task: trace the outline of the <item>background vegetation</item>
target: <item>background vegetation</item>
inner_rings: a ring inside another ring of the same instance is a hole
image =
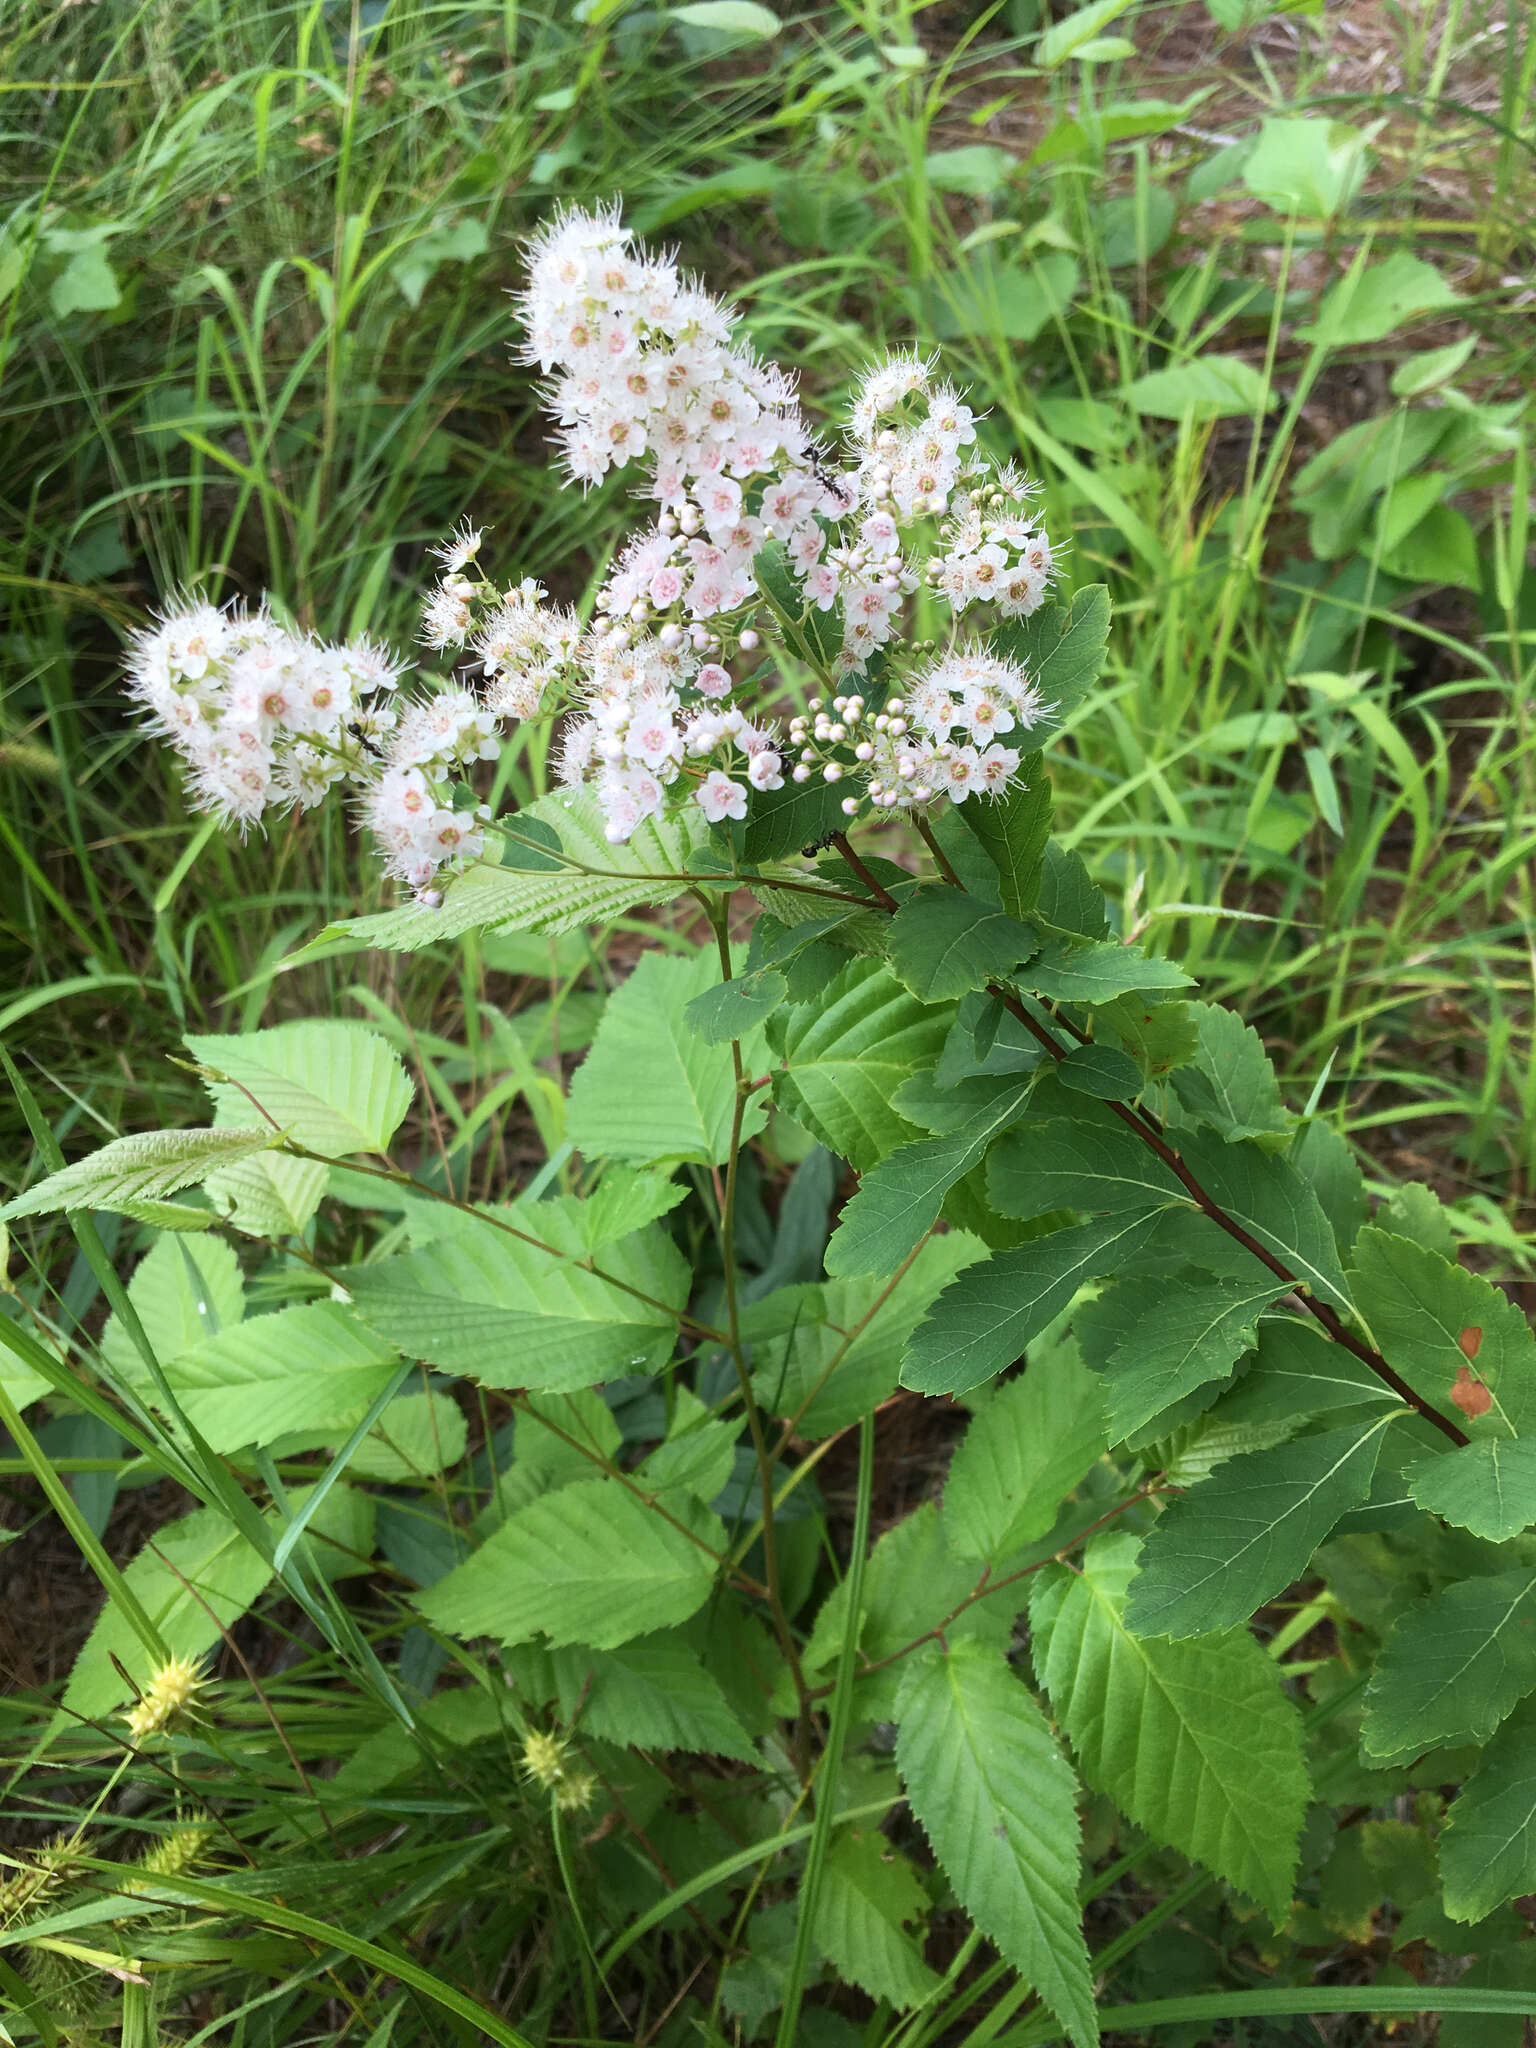
[[[342,949],[290,970],[284,960],[334,916],[387,900],[367,853],[336,818],[239,845],[187,815],[167,756],[139,745],[115,679],[122,636],[174,584],[277,600],[329,634],[382,618],[409,641],[423,548],[471,509],[509,557],[577,600],[600,569],[605,498],[550,494],[533,388],[506,356],[518,237],[560,202],[621,195],[636,227],[675,240],[822,408],[882,340],[941,346],[1040,479],[1052,532],[1072,536],[1068,583],[1108,582],[1116,605],[1111,664],[1092,726],[1057,754],[1056,810],[1130,930],[1171,950],[1262,1032],[1287,1086],[1359,1146],[1373,1192],[1426,1181],[1448,1202],[1469,1257],[1532,1306],[1536,1093],[1531,1001],[1536,585],[1528,564],[1535,49],[1528,17],[1478,0],[1272,13],[1255,0],[1168,6],[826,6],[803,13],[584,5],[17,5],[0,23],[0,420],[1,1035],[68,1157],[112,1135],[200,1118],[196,1078],[168,1057],[180,1036],[329,1013],[367,1018],[394,1039],[422,1084],[410,1148],[418,1176],[474,1195],[511,1190],[564,1145],[564,1080],[607,988],[668,926],[621,918],[601,943],[472,942],[408,960]],[[475,2039],[474,2023],[411,1988],[411,1967],[551,2037],[592,2036],[590,1951],[548,1899],[581,1884],[514,1799],[440,1769],[405,1775],[345,1839],[327,1841],[307,1781],[375,1727],[334,1673],[326,1628],[274,1597],[225,1658],[262,1682],[229,1757],[266,1890],[260,1932],[229,1903],[129,1939],[167,1972],[113,1994],[124,2037],[272,2041]],[[101,1597],[79,1531],[119,1562],[187,1502],[97,1415],[53,1403],[32,1418],[70,1507],[45,1498],[22,1451],[8,1458],[4,1733],[16,1854],[105,1797],[114,1764],[88,1729],[55,1743],[51,1773],[25,1770]],[[1380,1901],[1403,1902],[1422,1814],[1408,1791],[1328,1862],[1288,1969],[1391,1990],[1417,1981]],[[1238,1934],[1167,1873],[1104,1883],[1110,2006],[1209,1982]],[[669,1932],[630,1950],[616,1979],[634,2039],[696,2039],[695,2022],[754,2033],[752,1971],[721,1998],[713,1950]],[[58,1229],[12,1259],[8,1310],[67,1346],[100,1338],[102,1272]],[[883,1421],[881,1527],[920,1498],[951,1438],[898,1414]],[[963,1977],[904,2043],[1000,2039]],[[11,1193],[35,1170],[21,1103],[0,1105],[0,1184]],[[348,1594],[381,1637],[393,1588],[387,1570]],[[852,1481],[831,1457],[819,1514],[841,1531]],[[79,1979],[100,1992],[100,1965],[60,1952],[59,2014]],[[855,1999],[827,2041],[883,2036]],[[1286,1649],[1304,1658],[1325,1611],[1300,1607]],[[724,1957],[773,1955],[741,1915]],[[508,765],[520,794],[543,786],[536,750]],[[137,1796],[158,1826],[176,1788],[147,1782]],[[792,1162],[767,1162],[764,1225]]]

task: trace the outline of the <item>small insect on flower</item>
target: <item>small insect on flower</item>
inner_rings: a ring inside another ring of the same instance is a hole
[[[152,1735],[165,1731],[179,1719],[193,1711],[198,1693],[206,1682],[197,1662],[175,1655],[157,1670],[133,1707],[125,1712],[130,1743],[137,1748]]]

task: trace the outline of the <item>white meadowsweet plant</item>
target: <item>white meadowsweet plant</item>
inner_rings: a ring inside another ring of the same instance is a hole
[[[441,574],[424,602],[421,640],[452,672],[411,677],[369,639],[331,648],[284,630],[264,610],[249,616],[196,601],[174,610],[132,650],[132,692],[191,767],[194,800],[244,828],[272,809],[308,808],[339,783],[354,795],[392,873],[433,903],[439,871],[482,856],[489,814],[464,794],[474,763],[495,758],[511,723],[558,719],[560,779],[595,786],[610,842],[625,843],[644,820],[692,806],[712,825],[745,817],[752,794],[812,783],[839,785],[838,820],[1003,794],[1017,779],[1030,733],[1050,708],[1030,672],[993,643],[997,624],[1029,618],[1047,599],[1058,555],[1032,514],[1027,481],[980,451],[973,411],[925,358],[898,353],[864,376],[836,447],[819,447],[787,374],[735,339],[733,317],[667,258],[642,250],[614,213],[565,213],[534,240],[518,308],[524,360],[542,370],[555,443],[572,486],[587,487],[615,469],[637,474],[657,513],[621,547],[586,624],[530,578],[499,580],[485,569],[485,535],[468,525],[437,550]],[[797,711],[767,645],[791,619],[805,619],[828,695]],[[913,635],[918,603],[947,616],[940,640]]]
[[[390,1159],[414,1089],[381,1030],[334,1018],[185,1041],[213,1102],[208,1128],[132,1133],[49,1171],[0,1210],[0,1221],[106,1209],[156,1234],[101,1342],[100,1376],[169,1477],[203,1502],[127,1569],[144,1627],[92,1634],[61,1702],[93,1740],[112,1713],[153,1753],[213,1732],[235,1681],[200,1691],[219,1625],[280,1583],[377,1711],[327,1789],[327,1814],[372,1836],[413,1710],[380,1662],[388,1638],[472,1645],[431,1703],[432,1787],[484,1768],[497,1833],[515,1799],[609,1959],[655,1934],[645,1967],[662,1983],[697,1886],[738,1885],[746,1947],[698,1997],[737,2018],[773,1988],[777,2048],[794,2048],[830,1971],[932,2038],[957,2038],[987,1983],[998,2015],[1037,1998],[1010,2037],[1087,2047],[1150,2008],[1099,2006],[1127,1936],[1089,1948],[1079,1801],[1124,1819],[1106,1887],[1155,1847],[1228,1887],[1226,1945],[1313,1924],[1314,1817],[1354,1743],[1382,1798],[1468,1774],[1414,1892],[1437,1941],[1536,1891],[1536,1338],[1511,1299],[1455,1259],[1454,1217],[1423,1187],[1371,1213],[1358,1161],[1317,1102],[1293,1108],[1256,1032],[1133,931],[1053,824],[1046,743],[1083,709],[1107,653],[1108,589],[1054,593],[1059,562],[1020,473],[988,455],[972,410],[924,358],[897,354],[861,379],[842,435],[819,445],[786,376],[742,345],[725,310],[606,214],[563,215],[535,241],[517,311],[572,488],[623,472],[650,502],[583,618],[518,569],[491,572],[485,534],[468,524],[439,548],[412,672],[368,637],[329,647],[273,616],[187,600],[134,644],[133,695],[189,764],[193,799],[240,829],[343,791],[416,902],[345,926],[353,941],[409,951],[474,929],[554,938],[687,895],[699,907],[607,989],[579,1066],[528,1012],[518,1088],[536,1057],[559,1103],[560,1150],[519,1192],[490,1158],[481,1202],[476,1112],[430,1182]],[[929,1396],[973,1411],[939,1483],[873,1541],[878,1413]],[[1339,1613],[1350,1540],[1402,1559],[1399,1610],[1378,1593],[1338,1654],[1282,1658],[1303,1617]],[[372,1484],[422,1489],[409,1544],[377,1527],[392,1604],[361,1630],[314,1585],[374,1557]],[[494,818],[485,769],[522,722],[552,727],[563,788]],[[815,1493],[823,1451],[856,1429],[858,1474],[845,1571]],[[998,1961],[941,1978],[925,1951],[925,1917],[949,1893]],[[84,1384],[15,1319],[0,1407]],[[679,1856],[680,1894],[627,1803],[637,1784]],[[528,1856],[530,1925],[565,1908],[547,1862]],[[722,1862],[698,1823],[719,1798],[748,1854]],[[302,1497],[275,1468],[319,1445],[327,1478]],[[266,1248],[248,1316],[240,1259],[214,1227]],[[891,848],[884,861],[848,837],[860,818]]]

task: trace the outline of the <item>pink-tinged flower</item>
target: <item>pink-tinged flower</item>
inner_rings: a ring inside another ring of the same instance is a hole
[[[710,823],[719,823],[728,818],[740,819],[745,817],[748,792],[744,786],[717,770],[708,775],[696,793],[696,801]]]
[[[766,747],[752,753],[749,758],[747,770],[748,779],[754,789],[767,791],[776,790],[783,786],[782,761],[780,755],[772,749]]]
[[[664,762],[677,757],[680,750],[680,737],[670,719],[659,715],[652,714],[636,720],[629,729],[627,749],[630,755],[653,770],[660,768]]]
[[[805,578],[804,587],[806,597],[820,610],[829,610],[836,602],[840,593],[840,579],[837,571],[830,563],[818,563]]]
[[[713,699],[720,699],[728,694],[732,686],[732,679],[728,670],[718,663],[707,663],[700,668],[694,679],[695,686],[703,696]]]
[[[955,802],[962,802],[979,785],[980,757],[976,749],[966,746],[953,747],[941,764],[943,791]]]
[[[1017,750],[999,745],[990,745],[978,755],[974,785],[994,795],[1000,794],[1018,770],[1021,757]]]

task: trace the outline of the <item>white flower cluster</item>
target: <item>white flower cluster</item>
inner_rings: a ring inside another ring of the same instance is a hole
[[[401,671],[386,651],[366,638],[336,647],[283,629],[264,608],[252,614],[192,600],[166,615],[159,627],[135,634],[128,658],[131,694],[144,706],[151,724],[191,764],[194,800],[226,821],[246,827],[271,807],[313,807],[338,782],[367,774],[372,753],[395,729],[397,714],[390,697]]]
[[[528,286],[517,302],[525,333],[524,358],[555,377],[548,396],[569,470],[582,483],[596,482],[609,470],[649,457],[655,468],[654,496],[680,509],[693,485],[709,496],[708,525],[712,534],[733,526],[740,514],[743,480],[770,472],[779,473],[805,456],[811,441],[786,374],[731,343],[732,319],[709,295],[683,278],[670,260],[640,255],[614,212],[561,214],[531,245]]]
[[[795,781],[841,782],[850,773],[862,776],[867,797],[878,809],[922,807],[943,796],[959,803],[973,793],[1000,794],[1018,773],[1021,751],[997,743],[1000,735],[1029,732],[1048,710],[1037,687],[1017,663],[974,644],[960,646],[913,674],[905,697],[893,696],[872,716],[862,696],[835,696],[829,712],[819,699],[812,700],[809,715],[790,721],[789,747],[799,755],[791,774]],[[842,799],[844,814],[855,816],[863,806],[859,796]]]
[[[593,785],[612,841],[625,841],[645,819],[690,803],[712,822],[744,816],[752,793],[814,778],[846,785],[845,815],[1000,793],[1018,776],[1022,741],[1049,711],[1030,675],[985,639],[990,623],[1026,618],[1044,602],[1058,564],[1021,476],[985,457],[972,410],[925,358],[898,353],[868,373],[855,394],[843,456],[818,453],[788,377],[733,339],[733,319],[669,259],[644,252],[613,213],[562,213],[531,245],[528,287],[518,301],[527,359],[543,368],[565,466],[581,484],[642,465],[658,513],[618,551],[586,626],[531,579],[501,585],[481,573],[482,533],[467,525],[445,542],[423,604],[422,641],[457,667],[404,704],[389,697],[400,671],[368,640],[334,648],[282,631],[271,618],[189,604],[135,644],[133,691],[193,766],[196,800],[245,825],[274,805],[312,805],[338,780],[362,785],[363,809],[394,872],[432,900],[438,867],[481,852],[487,809],[464,787],[476,764],[497,756],[504,721],[566,716],[558,757],[562,780]],[[833,689],[777,739],[766,699],[780,681],[760,650],[793,622]],[[914,595],[924,590],[971,630],[969,640],[903,645]]]
[[[681,779],[692,783],[693,799],[711,823],[744,816],[749,788],[764,790],[783,786],[782,760],[770,727],[751,723],[737,707],[724,701],[733,687],[729,672],[718,663],[701,662],[697,651],[651,638],[633,641],[608,636],[591,648],[588,714],[567,727],[560,762],[561,779],[572,786],[595,776],[611,842],[626,841],[643,820],[662,811],[668,789]]]
[[[902,520],[943,513],[964,467],[963,449],[975,442],[974,414],[950,385],[934,381],[934,362],[911,354],[895,354],[864,377],[850,419],[851,439],[859,458],[857,476],[860,498]]]
[[[1057,565],[1052,543],[1024,509],[1031,487],[1012,470],[1003,470],[974,495],[957,495],[943,533],[943,552],[932,558],[929,569],[932,586],[957,613],[976,603],[992,602],[1001,618],[1028,617],[1044,602]]]

